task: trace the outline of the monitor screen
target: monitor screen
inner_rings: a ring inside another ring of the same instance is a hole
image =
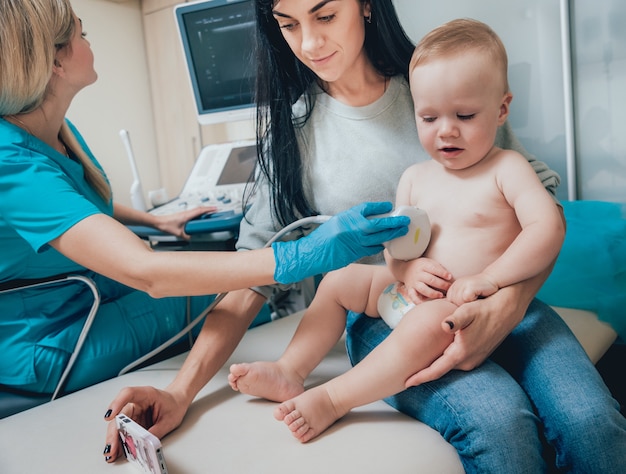
[[[181,4],[174,9],[199,119],[200,124],[209,124],[254,118],[254,96],[255,64],[253,51],[255,23],[252,0],[206,0],[198,2]]]
[[[255,167],[257,156],[257,151],[255,143],[247,146],[237,147],[233,147],[229,154],[228,158],[220,175],[216,184],[217,186],[244,183],[246,183],[251,177]]]

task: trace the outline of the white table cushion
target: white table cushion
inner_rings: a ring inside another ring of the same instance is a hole
[[[217,474],[344,473],[464,473],[456,452],[436,431],[392,409],[382,401],[354,410],[315,440],[303,445],[296,440],[282,422],[276,421],[272,414],[275,404],[233,391],[227,383],[228,366],[234,362],[277,359],[292,336],[301,315],[296,314],[248,331],[239,347],[224,367],[198,395],[180,428],[161,440],[170,474],[213,473]],[[24,473],[109,474],[138,472],[124,458],[113,465],[106,464],[102,455],[106,425],[102,418],[110,402],[122,387],[133,385],[151,385],[162,388],[171,381],[184,360],[186,353],[150,367],[96,385],[0,421],[0,471],[4,474]],[[311,376],[307,383],[316,384],[342,373],[350,367],[344,348],[339,343]]]
[[[435,430],[394,410],[381,401],[354,410],[319,437],[306,444],[300,444],[282,423],[273,419],[272,412],[275,404],[233,391],[226,382],[230,363],[277,359],[283,352],[301,317],[299,313],[248,331],[238,348],[219,373],[201,391],[192,405],[181,427],[162,440],[166,460],[171,474],[215,473],[220,474],[343,473],[430,473],[453,474],[463,472],[457,453]],[[112,465],[105,464],[102,455],[106,425],[102,418],[111,400],[125,386],[148,385],[164,388],[174,377],[186,357],[186,353],[144,369],[107,381],[0,421],[0,471],[4,474],[26,473],[111,474],[137,472],[124,458]],[[616,338],[615,332],[590,312],[557,308],[595,363]],[[318,384],[349,369],[350,365],[341,341],[309,378],[307,385]]]

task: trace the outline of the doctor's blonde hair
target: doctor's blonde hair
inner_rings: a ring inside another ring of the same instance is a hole
[[[68,48],[75,29],[73,10],[68,0],[0,0],[0,116],[17,115],[31,112],[41,106],[49,92],[48,87],[52,74],[56,54],[61,49]],[[89,157],[65,121],[59,135],[68,148],[77,156],[84,168],[86,180],[107,203],[111,198],[111,188],[103,173]]]

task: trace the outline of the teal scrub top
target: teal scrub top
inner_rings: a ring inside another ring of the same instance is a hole
[[[84,218],[99,213],[113,214],[112,200],[106,203],[86,181],[81,164],[61,154],[45,143],[0,117],[0,282],[22,279],[38,279],[69,272],[84,272],[86,269],[62,255],[48,244]],[[34,350],[43,340],[46,345],[61,348],[74,345],[70,335],[62,331],[70,321],[86,316],[83,308],[68,304],[58,298],[72,298],[72,293],[67,294],[65,290],[52,289],[29,292],[27,297],[14,293],[0,295],[0,353],[0,384],[32,383],[34,376]],[[68,122],[83,149],[96,165],[102,169],[77,130]]]
[[[81,164],[61,154],[40,140],[7,121],[0,119],[0,243],[0,282],[17,279],[41,278],[71,271],[84,269],[55,250],[47,244],[86,217],[100,212],[113,215],[112,201],[106,204],[85,180]],[[70,125],[81,145],[96,165],[100,166],[75,128]]]

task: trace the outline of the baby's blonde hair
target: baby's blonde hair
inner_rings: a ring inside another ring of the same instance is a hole
[[[448,22],[432,30],[420,40],[413,53],[409,66],[409,76],[416,67],[427,62],[432,59],[462,52],[477,51],[485,52],[492,58],[501,74],[504,85],[504,93],[509,92],[508,75],[508,60],[506,50],[499,36],[486,24],[472,19],[457,19]]]
[[[29,113],[41,106],[47,96],[56,54],[60,49],[69,47],[75,28],[73,11],[68,0],[0,0],[0,116],[8,116]],[[107,180],[100,170],[87,155],[68,126],[64,123],[60,132],[60,137],[79,159],[85,170],[85,178],[107,203],[111,197],[111,189]]]

